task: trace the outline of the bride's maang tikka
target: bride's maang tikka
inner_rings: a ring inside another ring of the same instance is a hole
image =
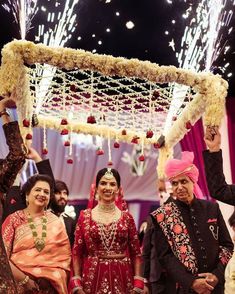
[[[104,175],[105,178],[109,180],[114,177],[113,172],[112,174],[111,168],[107,168],[107,170]]]

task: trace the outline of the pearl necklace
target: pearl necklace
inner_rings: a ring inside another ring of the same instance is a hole
[[[34,239],[35,248],[40,252],[44,249],[45,245],[45,241],[47,234],[47,219],[45,215],[41,217],[42,227],[42,233],[41,238],[38,237],[38,233],[37,233],[35,224],[29,212],[28,213],[28,220],[29,226],[32,232],[32,235]]]

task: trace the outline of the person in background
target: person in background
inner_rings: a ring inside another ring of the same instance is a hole
[[[225,271],[225,290],[224,294],[234,294],[235,292],[235,252],[234,252],[232,257],[228,263],[226,268]],[[230,217],[228,221],[230,226],[233,228],[234,233],[235,235],[235,210],[232,215]],[[233,240],[235,241],[235,236],[234,234]]]
[[[17,175],[17,176],[14,183],[11,187],[7,192],[6,200],[4,204],[3,221],[4,221],[6,217],[12,213],[16,212],[14,211],[25,209],[26,205],[21,196],[21,175],[22,169]],[[32,160],[35,162],[37,170],[39,174],[44,174],[50,176],[53,180],[54,182],[54,178],[52,170],[50,164],[49,159],[45,159],[43,160],[39,154],[32,146],[32,142],[31,140],[27,140],[27,147],[28,153],[27,151],[26,159]]]
[[[60,217],[64,224],[66,228],[67,234],[69,238],[71,246],[72,248],[74,241],[74,235],[76,224],[76,220],[71,217],[67,214],[65,212],[65,208],[68,202],[69,190],[65,182],[59,180],[55,180],[54,193],[54,195],[52,195],[50,206],[52,212],[59,217]]]
[[[2,235],[5,246],[14,278],[17,284],[17,294],[26,293],[55,294],[68,293],[67,288],[68,275],[70,271],[71,251],[69,241],[64,226],[59,219],[54,214],[47,210],[53,187],[53,182],[51,178],[46,175],[41,175],[37,174],[29,178],[23,186],[21,193],[27,208],[15,212],[7,217],[4,222],[2,228]]]
[[[8,191],[14,182],[15,178],[25,162],[25,158],[27,151],[25,147],[20,133],[19,126],[17,121],[12,121],[9,113],[6,108],[9,107],[15,107],[15,103],[11,100],[6,98],[0,97],[0,117],[3,125],[3,129],[8,147],[9,148],[9,152],[5,159],[0,159],[0,231],[2,226],[2,219],[4,211],[5,203],[7,200],[6,195]],[[16,287],[10,268],[8,260],[2,238],[2,236],[0,233],[0,293],[16,293]]]
[[[92,210],[91,208],[81,211],[76,228],[75,235],[75,240],[73,250],[73,267],[74,275],[70,281],[70,286],[72,293],[94,293],[98,294],[105,293],[123,293],[121,294],[139,293],[143,290],[144,282],[140,275],[141,269],[141,255],[137,232],[133,218],[128,211],[121,211],[115,203],[115,199],[119,192],[120,182],[120,176],[117,170],[109,168],[104,168],[97,173],[96,180],[96,194],[98,199],[98,203]]]
[[[223,163],[222,150],[220,149],[221,143],[221,135],[218,127],[212,127],[208,126],[206,129],[205,137],[204,137],[208,150],[203,151],[204,164],[207,182],[207,184],[211,197],[222,202],[235,206],[235,184],[228,185],[226,181],[223,171]]]
[[[182,152],[182,159],[172,159],[167,161],[165,168],[165,174],[171,183],[173,191],[173,196],[169,201],[159,208],[152,214],[156,221],[155,223],[157,232],[156,241],[156,250],[159,261],[167,275],[167,283],[174,285],[175,290],[170,293],[185,293],[224,294],[224,271],[226,266],[232,255],[233,249],[233,244],[219,207],[217,203],[213,203],[202,199],[202,192],[197,184],[199,173],[197,167],[193,164],[194,154],[191,152]]]

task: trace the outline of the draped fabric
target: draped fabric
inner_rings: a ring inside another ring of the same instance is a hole
[[[133,286],[133,266],[136,259],[140,258],[140,250],[138,238],[133,218],[128,212],[123,211],[121,217],[116,221],[107,225],[103,225],[108,237],[106,238],[101,232],[102,230],[99,224],[92,219],[90,208],[81,212],[75,232],[75,241],[73,251],[73,258],[79,257],[83,259],[82,266],[82,277],[83,289],[85,293],[94,293],[99,294],[106,293],[127,294],[131,293]],[[122,255],[122,258],[107,258],[112,255]]]
[[[204,166],[202,154],[202,151],[206,149],[206,146],[204,140],[204,132],[201,118],[199,121],[195,123],[195,125],[191,128],[190,132],[186,134],[182,140],[180,142],[180,146],[181,144],[182,151],[190,151],[194,152],[194,163],[197,167],[199,170],[199,177],[198,184],[202,191],[203,195],[206,195],[206,198],[209,199],[209,192],[207,186],[205,174],[204,170]]]
[[[46,212],[47,222],[47,230],[46,245],[40,253],[35,247],[34,240],[25,214],[23,210],[20,210],[8,216],[4,222],[2,228],[2,234],[7,253],[11,262],[17,266],[24,273],[31,276],[37,280],[39,278],[43,278],[49,281],[53,287],[59,293],[67,294],[67,276],[70,270],[71,253],[69,241],[66,233],[65,228],[60,219],[49,211]],[[41,236],[42,231],[41,218],[35,218],[34,222],[37,229],[38,236]],[[19,286],[18,293],[24,293],[23,289]]]

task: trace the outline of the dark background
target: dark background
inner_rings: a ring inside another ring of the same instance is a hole
[[[188,21],[181,16],[190,5],[194,11],[200,1],[193,1],[177,0],[170,4],[165,0],[80,0],[76,6],[75,11],[77,15],[76,22],[76,28],[71,39],[66,43],[66,47],[79,48],[91,51],[95,48],[97,53],[111,54],[114,56],[123,56],[129,58],[138,58],[142,60],[148,60],[163,65],[173,65],[178,66],[178,62],[175,53],[180,51],[181,39]],[[223,78],[229,82],[229,97],[235,97],[235,80],[234,76],[235,68],[235,35],[234,30],[228,35],[228,28],[224,28],[221,35],[221,53],[211,67],[212,72],[221,74]],[[20,39],[19,27],[14,18],[12,11],[7,12],[2,5],[10,2],[0,0],[0,49],[6,43],[15,38]],[[38,23],[43,23],[48,26],[45,16],[40,8],[43,4],[50,12],[55,10],[55,2],[61,3],[56,9],[57,11],[62,9],[66,0],[38,0],[38,5],[39,9],[32,21],[32,26],[26,37],[27,40],[35,41],[35,37]],[[127,29],[125,23],[130,20],[136,25],[133,29]],[[227,1],[228,9],[235,10],[231,0]],[[174,39],[176,52],[169,46],[169,42]],[[228,61],[230,64],[226,71],[220,70]],[[235,17],[233,16],[231,21],[229,27],[234,27],[235,23]],[[225,45],[231,47],[225,55],[224,53]],[[229,72],[233,72],[233,76],[229,78],[227,76]],[[106,32],[106,28],[110,28],[111,32]],[[169,31],[169,35],[165,35],[165,30]],[[97,44],[99,40],[103,41],[101,45]],[[176,22],[173,26],[172,21],[173,18]],[[200,68],[203,69],[203,60]],[[117,10],[121,15],[116,15]],[[18,2],[13,0],[10,3]],[[80,35],[81,40],[77,40]],[[95,37],[91,36],[95,33]]]

